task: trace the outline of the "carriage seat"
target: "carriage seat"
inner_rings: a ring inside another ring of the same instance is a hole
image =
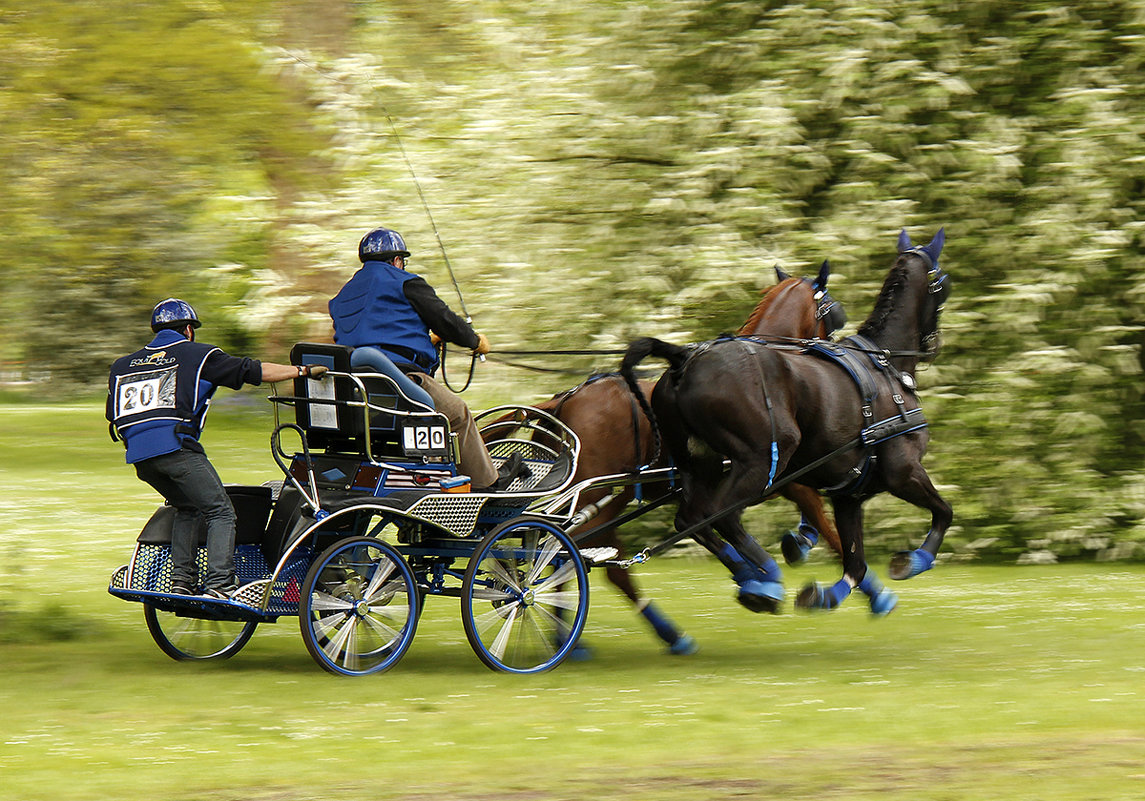
[[[292,364],[320,364],[335,372],[358,374],[361,385],[345,375],[321,380],[294,378],[294,395],[299,398],[332,401],[337,403],[298,402],[295,409],[296,423],[306,431],[309,444],[313,447],[335,453],[365,454],[366,414],[360,404],[365,400],[378,409],[370,411],[368,428],[370,450],[375,457],[400,458],[407,455],[402,442],[404,421],[415,419],[441,427],[446,433],[445,440],[448,445],[448,424],[443,415],[433,414],[433,407],[410,397],[402,383],[416,390],[415,395],[424,395],[424,391],[391,364],[392,371],[403,378],[401,383],[392,375],[382,372],[362,372],[355,367],[352,349],[338,344],[302,342],[292,348],[290,358]],[[379,355],[378,349],[365,349]],[[367,397],[361,398],[363,388]]]

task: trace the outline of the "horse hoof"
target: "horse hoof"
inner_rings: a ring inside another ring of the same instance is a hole
[[[747,580],[741,585],[737,597],[738,602],[750,611],[758,613],[765,612],[779,614],[779,606],[784,597],[784,588],[780,583],[769,581]]]
[[[897,595],[889,590],[885,589],[875,595],[870,597],[869,601],[870,609],[872,616],[879,617],[886,616],[897,607],[898,599]]]
[[[669,653],[673,655],[686,656],[693,655],[699,650],[698,645],[692,636],[686,635],[681,635],[669,648]]]
[[[800,609],[811,611],[822,611],[835,609],[838,604],[824,585],[815,582],[811,582],[804,586],[799,593],[795,601],[795,606]]]
[[[822,591],[821,586],[817,583],[813,582],[807,584],[801,589],[796,598],[794,604],[797,609],[806,610],[816,610],[822,608]]]
[[[799,532],[788,530],[781,539],[781,549],[787,565],[797,565],[805,562],[812,546],[809,540]]]
[[[888,571],[891,578],[895,580],[904,580],[912,578],[928,570],[933,566],[934,556],[920,549],[912,551],[899,551],[891,559]]]

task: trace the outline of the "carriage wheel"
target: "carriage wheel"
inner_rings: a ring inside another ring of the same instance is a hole
[[[311,566],[304,581],[299,611],[301,633],[307,649],[318,664],[330,673],[359,676],[385,671],[398,662],[409,648],[415,634],[420,608],[416,580],[406,561],[394,547],[371,537],[362,536],[342,540],[322,553]]]
[[[240,651],[251,638],[257,626],[257,622],[230,621],[181,616],[174,613],[160,610],[149,604],[144,604],[144,614],[149,632],[160,649],[171,658],[180,661],[193,661],[229,658]]]
[[[584,626],[588,609],[588,573],[571,538],[557,527],[539,520],[520,519],[507,522],[486,536],[469,561],[462,587],[462,618],[467,638],[479,658],[491,669],[522,674],[542,672],[558,666],[574,648]]]

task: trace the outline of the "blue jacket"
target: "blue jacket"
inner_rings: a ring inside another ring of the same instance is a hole
[[[212,396],[220,384],[238,390],[244,383],[257,384],[261,382],[261,361],[229,356],[217,347],[187,340],[180,332],[163,330],[143,349],[117,360],[110,369],[106,415],[127,447],[126,461],[130,464],[176,451],[187,443],[196,448]]]
[[[438,365],[438,357],[429,335],[429,325],[419,314],[405,294],[405,283],[420,277],[385,262],[368,261],[358,270],[329,303],[328,308],[335,327],[334,342],[352,347],[373,346],[386,351],[397,365],[407,370],[413,368],[433,375]]]

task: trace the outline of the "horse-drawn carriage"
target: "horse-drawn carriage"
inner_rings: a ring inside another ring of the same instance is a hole
[[[936,354],[938,318],[951,284],[938,264],[944,236],[916,248],[903,232],[895,261],[869,319],[839,347],[822,344],[841,321],[826,290],[827,263],[815,281],[785,277],[766,294],[739,335],[690,349],[644,339],[630,345],[620,370],[632,396],[618,400],[614,381],[563,394],[541,408],[505,405],[477,416],[494,464],[518,463],[525,468],[503,491],[475,491],[458,471],[446,418],[406,394],[389,376],[351,372],[347,348],[303,343],[292,350],[292,363],[328,366],[324,380],[296,378],[291,395],[274,395],[275,426],[270,445],[284,481],[229,489],[238,520],[235,561],[242,587],[229,601],[170,593],[170,509],[159,509],[141,533],[132,561],[113,575],[110,593],[143,604],[150,633],[165,653],[177,659],[226,658],[241,650],[258,624],[297,615],[305,646],[321,667],[335,674],[362,675],[386,670],[400,660],[412,641],[424,600],[430,595],[459,596],[466,637],[481,660],[492,669],[526,674],[551,669],[570,656],[584,627],[588,608],[588,569],[602,565],[674,653],[691,653],[695,645],[632,587],[625,568],[677,539],[691,535],[725,563],[738,586],[737,601],[753,611],[777,611],[784,594],[777,565],[739,523],[743,508],[780,492],[796,502],[844,561],[844,576],[831,588],[808,584],[795,600],[800,608],[833,609],[857,588],[868,596],[872,613],[883,616],[898,602],[864,561],[861,504],[884,491],[931,511],[932,523],[922,547],[894,555],[890,575],[906,580],[931,568],[952,516],[921,465],[928,438],[912,375],[918,363]],[[679,494],[676,535],[630,560],[620,560],[617,547],[581,547]],[[671,364],[649,399],[632,372],[635,364],[648,355],[664,356]],[[631,419],[631,447],[600,423],[609,392],[613,394],[612,421]],[[595,426],[608,447],[594,447],[593,468],[579,470],[580,438]],[[824,515],[820,492],[832,498],[839,532]],[[657,465],[661,432],[676,466]],[[290,431],[299,438],[299,449],[288,454],[281,440]],[[801,558],[804,544],[783,551],[791,564]],[[593,410],[595,425],[577,420],[578,408]],[[293,422],[278,422],[283,408],[292,410]],[[598,513],[604,522],[586,530],[587,521]],[[618,514],[638,494],[637,508]],[[697,458],[692,442],[708,445]]]
[[[460,597],[464,632],[475,652],[492,669],[528,674],[553,668],[568,656],[584,626],[588,608],[587,569],[617,556],[614,548],[581,549],[568,531],[582,521],[580,498],[589,483],[596,487],[668,478],[670,471],[658,470],[644,476],[615,476],[572,485],[579,449],[578,437],[554,416],[527,406],[502,406],[477,416],[494,464],[516,461],[524,467],[504,491],[475,491],[458,471],[448,421],[430,407],[409,398],[389,376],[351,372],[348,348],[302,342],[291,351],[292,363],[326,365],[330,371],[322,380],[295,378],[292,394],[270,396],[276,415],[270,448],[284,478],[258,486],[228,486],[237,521],[235,564],[241,587],[229,600],[171,594],[170,539],[174,508],[161,506],[140,533],[131,562],[114,573],[108,591],[117,597],[142,603],[150,633],[164,653],[178,660],[227,658],[240,651],[260,624],[297,615],[306,647],[321,667],[336,674],[361,675],[383,671],[397,663],[411,644],[425,599],[433,595]],[[297,438],[298,448],[287,451],[283,439]]]

